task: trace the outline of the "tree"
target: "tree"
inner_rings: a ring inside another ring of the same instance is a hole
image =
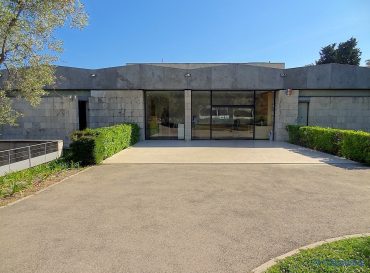
[[[318,64],[335,63],[336,61],[336,48],[335,50],[336,45],[335,43],[330,45],[329,45],[322,48],[320,52],[320,59],[315,63]]]
[[[366,64],[369,68],[370,66],[370,59],[368,60],[366,60]]]
[[[361,60],[360,55],[361,57],[361,52],[359,48],[355,47],[357,46],[357,41],[356,39],[352,37],[347,41],[339,44],[337,49],[336,52],[336,59],[338,63],[342,64],[359,65]]]
[[[322,48],[320,52],[320,59],[315,64],[337,63],[342,64],[359,65],[361,60],[360,55],[361,57],[361,52],[359,48],[357,48],[357,39],[352,37],[348,40],[339,44],[337,48],[335,43]]]
[[[54,35],[56,29],[68,25],[74,28],[83,28],[87,23],[87,16],[82,3],[78,0],[0,0],[0,126],[6,124],[15,125],[17,119],[21,114],[12,108],[12,102],[9,96],[22,97],[34,107],[41,101],[41,96],[46,95],[45,87],[54,85],[56,79],[55,74],[55,69],[53,65],[58,59],[59,55],[62,51],[62,41],[58,40]]]

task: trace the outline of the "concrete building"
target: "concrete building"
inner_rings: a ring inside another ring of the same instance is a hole
[[[4,126],[0,131],[0,139],[63,139],[68,146],[70,133],[78,129],[102,127],[125,122],[135,122],[141,127],[141,139],[262,139],[287,140],[286,124],[302,124],[370,131],[370,68],[347,65],[333,64],[286,69],[282,63],[196,64],[160,64],[129,64],[125,66],[99,69],[85,69],[65,67],[57,67],[58,80],[55,86],[47,88],[49,93],[35,109],[23,101],[14,99],[14,107],[24,114],[17,127]]]

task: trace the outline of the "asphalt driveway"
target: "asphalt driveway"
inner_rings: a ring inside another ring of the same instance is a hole
[[[179,163],[175,164],[121,163],[116,158],[115,162],[106,162],[14,205],[0,209],[0,272],[105,272],[247,272],[268,260],[298,247],[324,239],[343,235],[370,231],[370,170],[355,164],[330,164],[334,162],[287,164],[265,163]],[[310,155],[317,159],[323,155]],[[236,147],[234,153],[240,152]]]

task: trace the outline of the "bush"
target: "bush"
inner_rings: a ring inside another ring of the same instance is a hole
[[[309,148],[329,153],[340,156],[343,156],[349,159],[369,164],[370,166],[370,133],[360,131],[325,128],[314,126],[310,126],[288,125],[287,129],[289,133],[289,142],[295,144],[301,145]]]
[[[121,124],[113,126],[94,129],[86,129],[82,131],[76,131],[71,135],[72,142],[70,146],[73,160],[83,165],[88,165],[97,164],[116,153],[136,143],[139,138],[139,127],[135,124]]]
[[[329,128],[315,127],[305,126],[299,128],[299,137],[301,145],[317,150],[333,154],[339,154],[339,147],[341,138],[342,130],[335,129]]]
[[[342,134],[342,138],[340,150],[340,154],[345,157],[349,159],[357,161],[366,163],[370,166],[370,133],[363,132],[359,131],[344,131]]]
[[[288,125],[287,128],[289,135],[289,142],[295,144],[300,144],[299,141],[299,128],[302,126],[298,125]]]

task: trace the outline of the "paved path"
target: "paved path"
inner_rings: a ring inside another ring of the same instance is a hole
[[[0,243],[2,247],[0,254],[0,272],[87,272],[91,273],[128,272],[247,272],[268,260],[298,247],[327,238],[370,231],[370,170],[357,165],[299,164],[208,164],[134,164],[117,162],[97,166],[26,200],[0,210]]]
[[[134,146],[121,152],[106,160],[106,163],[114,164],[117,163],[189,163],[193,164],[198,163],[247,163],[272,164],[353,164],[354,162],[328,154],[315,151],[298,146],[283,142],[257,141],[223,141],[219,140],[215,141],[193,141],[189,142],[181,141],[163,141],[153,140],[149,141],[141,142]]]

